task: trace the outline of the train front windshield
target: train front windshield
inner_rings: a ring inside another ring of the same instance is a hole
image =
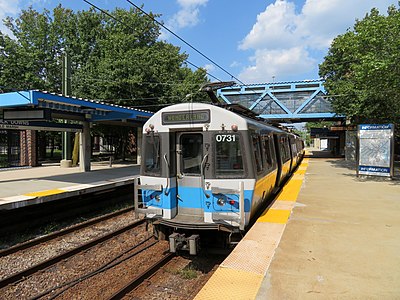
[[[215,170],[216,176],[220,178],[225,177],[239,178],[243,177],[244,173],[244,169],[240,139],[240,135],[236,134],[216,134],[215,137],[216,151]]]

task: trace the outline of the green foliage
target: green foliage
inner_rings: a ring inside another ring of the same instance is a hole
[[[335,38],[324,61],[320,66],[319,74],[327,80],[324,85],[330,95],[334,98],[332,105],[337,114],[343,114],[352,119],[354,123],[369,122],[390,122],[400,124],[400,96],[399,92],[400,86],[400,10],[394,6],[390,6],[387,15],[381,15],[377,9],[373,9],[361,20],[357,20],[353,29]]]
[[[329,128],[336,124],[335,123],[334,121],[322,121],[318,122],[307,122],[305,125],[307,132],[310,132],[311,128]]]
[[[167,272],[169,272],[175,275],[177,275],[181,277],[182,279],[189,280],[194,279],[198,277],[198,272],[193,266],[189,265],[188,265],[181,269],[167,269]]]
[[[31,8],[22,11],[18,19],[6,18],[5,24],[13,34],[13,39],[0,32],[0,89],[4,91],[27,89],[38,89],[61,93],[61,68],[63,55],[66,51],[70,55],[72,64],[72,95],[92,99],[108,100],[112,103],[129,106],[144,106],[148,109],[157,110],[160,104],[172,103],[187,101],[186,94],[196,94],[202,84],[206,82],[206,71],[202,69],[193,71],[184,64],[188,54],[181,53],[179,48],[159,40],[160,27],[134,8],[129,10],[116,9],[110,13],[114,18],[91,9],[75,12],[60,5],[51,12],[47,10],[40,13]],[[196,101],[205,101],[207,96],[197,95]]]

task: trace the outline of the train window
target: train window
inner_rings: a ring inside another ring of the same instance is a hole
[[[281,156],[282,158],[282,162],[285,162],[289,160],[290,158],[290,151],[288,146],[288,142],[286,138],[284,137],[283,136],[280,140],[280,146],[279,144]]]
[[[182,149],[181,162],[182,168],[181,172],[184,174],[194,174],[199,175],[201,174],[200,170],[203,157],[203,138],[202,134],[186,134],[181,136],[181,145]]]
[[[260,140],[258,135],[252,135],[252,139],[254,155],[256,166],[257,173],[261,172],[263,168],[262,156],[261,151],[261,147]]]
[[[291,158],[291,153],[289,141],[289,138],[285,138],[285,144],[284,144],[285,146],[287,158],[287,160],[290,160]]]
[[[240,135],[236,134],[232,135],[223,135],[217,134],[214,139],[216,146],[215,173],[217,177],[238,177],[236,176],[242,177],[244,174],[244,170],[242,154],[240,139]]]
[[[298,152],[297,151],[297,146],[294,140],[290,141],[292,142],[291,146],[292,152],[292,156],[294,157],[296,156]]]
[[[269,136],[266,136],[263,141],[263,145],[264,155],[266,162],[266,166],[269,170],[271,168],[273,163],[272,158],[272,154],[270,146],[271,144],[271,140]]]
[[[149,135],[148,134],[145,138],[145,146],[144,153],[145,159],[145,171],[146,173],[159,174],[161,170],[160,169],[160,162],[161,158],[160,151],[160,140],[159,136]]]

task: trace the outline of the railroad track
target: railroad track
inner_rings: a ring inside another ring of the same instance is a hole
[[[106,272],[111,269],[138,255],[159,244],[143,225],[146,221],[140,220],[136,222],[102,237],[80,246],[58,256],[14,274],[0,281],[0,293],[4,299],[15,299],[19,298],[30,299],[52,299],[58,297],[63,298],[65,292],[82,282],[87,281],[94,277]],[[165,253],[169,246],[165,244],[162,248],[158,247],[154,253]]]
[[[70,299],[69,295],[62,295],[77,285],[96,276],[98,276],[105,272],[134,258],[145,251],[150,249],[160,242],[153,239],[153,237],[150,237],[141,243],[133,247],[94,270],[90,272],[59,285],[51,288],[29,299],[34,300],[43,298],[50,299],[55,299],[59,297]],[[161,260],[154,264],[149,269],[135,277],[135,279],[124,286],[124,288],[118,290],[110,299],[120,299],[126,292],[131,290],[134,285],[138,285],[149,276],[160,268],[164,264],[174,256],[170,253],[166,253]],[[90,295],[90,292],[86,293]]]
[[[148,269],[139,274],[123,287],[116,292],[111,296],[107,299],[110,300],[115,300],[123,298],[124,296],[136,288],[141,284],[147,279],[153,275],[168,262],[176,255],[173,253],[167,253],[166,255],[162,257],[162,258],[152,265],[148,267]]]
[[[153,278],[163,278],[165,274],[165,268],[173,268],[180,271],[184,265],[174,266],[174,262],[185,259],[169,253],[168,241],[158,241],[149,232],[144,220],[139,220],[120,229],[62,253],[4,278],[0,279],[0,298],[9,299],[70,299],[74,298],[87,299],[119,299],[123,297],[129,299],[131,293],[136,294],[139,288],[139,294],[148,293],[143,291]],[[14,252],[9,249],[2,251],[0,255],[0,272],[2,268],[1,260],[8,256],[4,253],[11,255],[23,256],[24,252],[32,250],[29,245],[34,248],[52,241],[48,236],[13,248]],[[33,252],[27,252],[33,255],[40,254],[42,248],[38,248]],[[190,295],[199,291],[195,283]],[[54,237],[67,236],[69,235],[55,232]],[[77,231],[70,227],[68,231],[73,234]],[[171,282],[179,282],[184,285],[180,280],[170,279]],[[179,299],[188,299],[187,294]],[[83,228],[83,224],[73,228]],[[86,223],[96,224],[95,220]],[[199,274],[208,273],[203,270]],[[199,275],[201,280],[205,275]],[[204,266],[204,262],[198,265]],[[189,264],[190,259],[186,258]],[[180,290],[179,286],[176,290]]]
[[[0,258],[13,253],[23,250],[54,239],[60,237],[61,237],[76,231],[110,219],[114,218],[123,214],[129,212],[133,211],[133,206],[128,208],[123,209],[95,218],[89,220],[56,232],[40,237],[34,239],[23,243],[18,244],[9,248],[0,250]]]
[[[167,299],[184,300],[193,299],[208,280],[226,256],[225,255],[201,256],[183,256],[171,255],[162,258],[152,266],[149,266],[148,271],[144,272],[136,277],[128,284],[113,295],[104,299],[110,300],[121,299]]]
[[[68,251],[44,261],[17,273],[0,280],[0,289],[10,284],[12,284],[39,271],[49,267],[80,252],[84,251],[98,244],[108,240],[139,225],[143,224],[146,220],[140,220],[123,228],[108,234]]]
[[[84,243],[65,251],[61,251],[59,255],[54,255],[47,259],[41,260],[38,263],[25,267],[18,271],[7,276],[0,277],[0,289],[5,287],[48,267],[88,249],[94,246],[111,239],[145,223],[145,220],[141,219],[133,222],[129,222],[129,224],[111,232],[105,234],[102,232],[101,236]],[[45,247],[47,243],[50,243],[58,238],[67,236],[70,234],[74,235],[77,231],[89,228],[91,226],[98,225],[105,221],[111,221],[115,218],[133,210],[132,208],[128,208],[116,212],[105,215],[71,227],[61,231],[26,242],[4,250],[0,251],[0,268],[4,270],[6,266],[4,264],[1,260],[5,260],[7,263],[7,256],[13,256],[18,259],[24,255],[20,255],[20,252],[25,252],[25,256],[30,256],[34,257],[40,250],[33,251],[35,248],[44,249],[39,246]]]

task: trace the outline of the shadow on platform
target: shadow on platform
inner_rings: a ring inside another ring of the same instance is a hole
[[[390,184],[399,185],[400,183],[400,162],[395,162],[394,171],[394,175],[391,179],[387,177],[381,176],[371,176],[363,175],[357,176],[356,171],[356,162],[352,161],[348,161],[344,159],[330,159],[326,161],[335,167],[340,168],[344,168],[350,171],[346,173],[341,174],[345,176],[353,177],[355,181],[362,182],[389,182]]]
[[[333,154],[332,151],[326,150],[311,149],[307,149],[305,153],[305,157],[308,158],[344,158],[344,156],[343,155]]]

